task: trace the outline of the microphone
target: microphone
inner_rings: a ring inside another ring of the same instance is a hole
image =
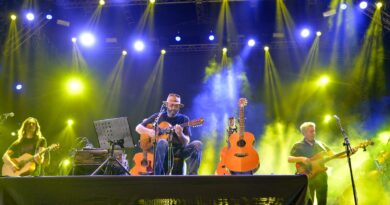
[[[3,115],[3,116],[7,118],[8,117],[13,117],[16,115],[12,112],[8,113],[1,114]]]

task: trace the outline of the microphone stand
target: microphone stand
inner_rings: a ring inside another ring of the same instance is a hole
[[[352,148],[351,148],[349,140],[347,135],[344,129],[342,128],[340,118],[337,117],[337,116],[333,116],[335,117],[337,121],[337,125],[338,125],[344,137],[344,141],[343,145],[345,146],[348,162],[350,173],[352,185],[354,198],[354,204],[357,205],[358,205],[358,201],[357,196],[355,184],[352,169],[351,159],[350,157]]]
[[[163,103],[160,108],[160,110],[158,114],[153,123],[154,131],[155,129],[155,134],[153,144],[153,160],[154,164],[153,169],[153,175],[155,175],[156,171],[156,152],[157,142],[158,130],[159,132],[158,123],[160,118],[165,109],[163,108],[165,107],[164,103]]]

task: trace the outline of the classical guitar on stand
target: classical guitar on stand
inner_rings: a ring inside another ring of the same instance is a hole
[[[45,153],[45,152],[57,149],[59,148],[59,144],[53,144],[48,147],[43,149],[34,155],[32,155],[28,153],[26,153],[17,158],[13,158],[11,159],[19,168],[18,170],[14,170],[12,165],[8,163],[5,163],[2,168],[2,175],[5,176],[23,176],[28,175],[36,170],[36,163],[34,162],[34,158]]]
[[[169,138],[169,134],[174,131],[173,130],[173,126],[169,123],[164,121],[159,123],[157,131],[158,131],[158,135],[156,140],[163,139],[167,140]],[[153,145],[153,143],[155,140],[154,136],[153,138],[148,135],[142,134],[141,133],[139,142],[141,149],[146,150],[150,149]],[[184,128],[184,127],[190,126],[188,127],[194,127],[202,125],[204,122],[204,118],[200,118],[198,119],[193,120],[180,124],[180,126]],[[152,129],[154,129],[152,124],[149,124],[145,127]]]
[[[318,174],[327,170],[327,166],[326,168],[324,164],[334,159],[336,159],[345,154],[346,154],[346,151],[340,152],[334,155],[330,156],[327,157],[325,151],[324,151],[317,154],[310,158],[310,163],[306,164],[302,163],[296,163],[297,174],[298,173],[307,175],[309,179],[314,177]],[[374,142],[370,140],[361,143],[357,146],[353,148],[357,150],[361,148],[365,151],[367,146],[375,144],[374,143]]]
[[[226,166],[230,171],[237,172],[252,172],[259,168],[260,164],[259,159],[259,155],[253,147],[255,140],[254,135],[249,132],[245,132],[244,112],[244,108],[247,104],[247,99],[241,98],[239,101],[240,114],[239,117],[239,133],[233,133],[229,138],[229,147],[226,153],[226,157],[225,162],[226,162]]]

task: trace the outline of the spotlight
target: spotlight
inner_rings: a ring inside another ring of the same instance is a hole
[[[47,14],[46,17],[47,20],[50,20],[54,17],[50,14]]]
[[[345,10],[347,9],[347,4],[346,3],[342,3],[340,6],[340,9]]]
[[[264,49],[264,51],[269,51],[269,47],[267,46],[265,46]]]
[[[379,10],[383,5],[383,3],[381,2],[377,2],[376,5],[376,6]]]
[[[228,49],[225,47],[222,49],[223,53],[227,53]]]
[[[122,56],[126,56],[127,55],[127,51],[125,50],[122,51]]]
[[[84,87],[82,82],[80,81],[82,80],[76,79],[70,79],[67,83],[67,85],[68,93],[74,95],[79,94],[83,91]]]
[[[71,163],[69,159],[65,159],[62,161],[62,165],[65,167],[68,167]]]
[[[155,3],[155,0],[149,0],[150,3],[153,4]]]
[[[317,82],[318,86],[322,86],[320,87],[325,86],[329,83],[330,80],[328,76],[322,76]]]
[[[310,33],[310,30],[306,28],[302,29],[300,34],[301,36],[301,37],[305,38],[309,37]]]
[[[87,33],[82,33],[80,36],[80,40],[81,44],[87,47],[89,47],[95,44],[95,39],[94,35],[91,34],[91,33],[85,32]]]
[[[181,41],[181,37],[177,35],[175,38],[176,41],[179,42]]]
[[[248,45],[248,46],[252,47],[256,44],[255,40],[251,39],[250,40],[249,39],[247,43]]]
[[[16,132],[11,132],[11,136],[16,136]]]
[[[77,41],[77,38],[76,37],[72,37],[71,41],[74,43],[78,42]]]
[[[162,55],[165,55],[166,54],[166,50],[164,49],[162,49],[161,52]]]
[[[318,37],[322,35],[323,34],[319,31],[317,31],[316,33],[316,37],[317,35]]]
[[[105,6],[105,1],[103,0],[99,0],[99,5],[103,6],[104,4]]]
[[[368,5],[369,4],[365,1],[362,1],[362,3],[361,1],[359,5],[360,9],[366,9]]]
[[[210,33],[209,38],[210,41],[214,41],[215,37],[212,33],[211,35]]]
[[[329,115],[326,115],[324,118],[324,122],[326,123],[330,123],[328,122],[333,118]]]
[[[19,83],[15,86],[16,91],[17,90],[21,90],[23,87],[23,85]]]
[[[35,18],[34,14],[30,12],[26,14],[26,19],[29,21],[33,21]]]
[[[75,123],[74,122],[72,119],[68,119],[67,121],[67,125],[70,126],[71,126]]]
[[[133,45],[133,46],[136,51],[140,51],[139,52],[144,50],[145,46],[143,42],[141,40],[137,40]]]
[[[10,18],[12,19],[10,20],[16,20],[17,18],[18,17],[14,14],[11,14]]]

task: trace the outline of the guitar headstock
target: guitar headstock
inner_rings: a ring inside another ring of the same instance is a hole
[[[374,142],[371,140],[367,140],[361,143],[356,147],[361,148],[363,148],[363,150],[366,150],[366,147],[370,145],[374,145]]]
[[[200,118],[198,119],[192,120],[188,122],[188,126],[189,126],[193,127],[202,125],[204,122],[204,118]]]
[[[50,150],[54,150],[59,149],[60,145],[58,144],[52,144],[47,148]]]
[[[244,107],[248,104],[248,100],[245,98],[240,98],[239,101],[239,107]]]

